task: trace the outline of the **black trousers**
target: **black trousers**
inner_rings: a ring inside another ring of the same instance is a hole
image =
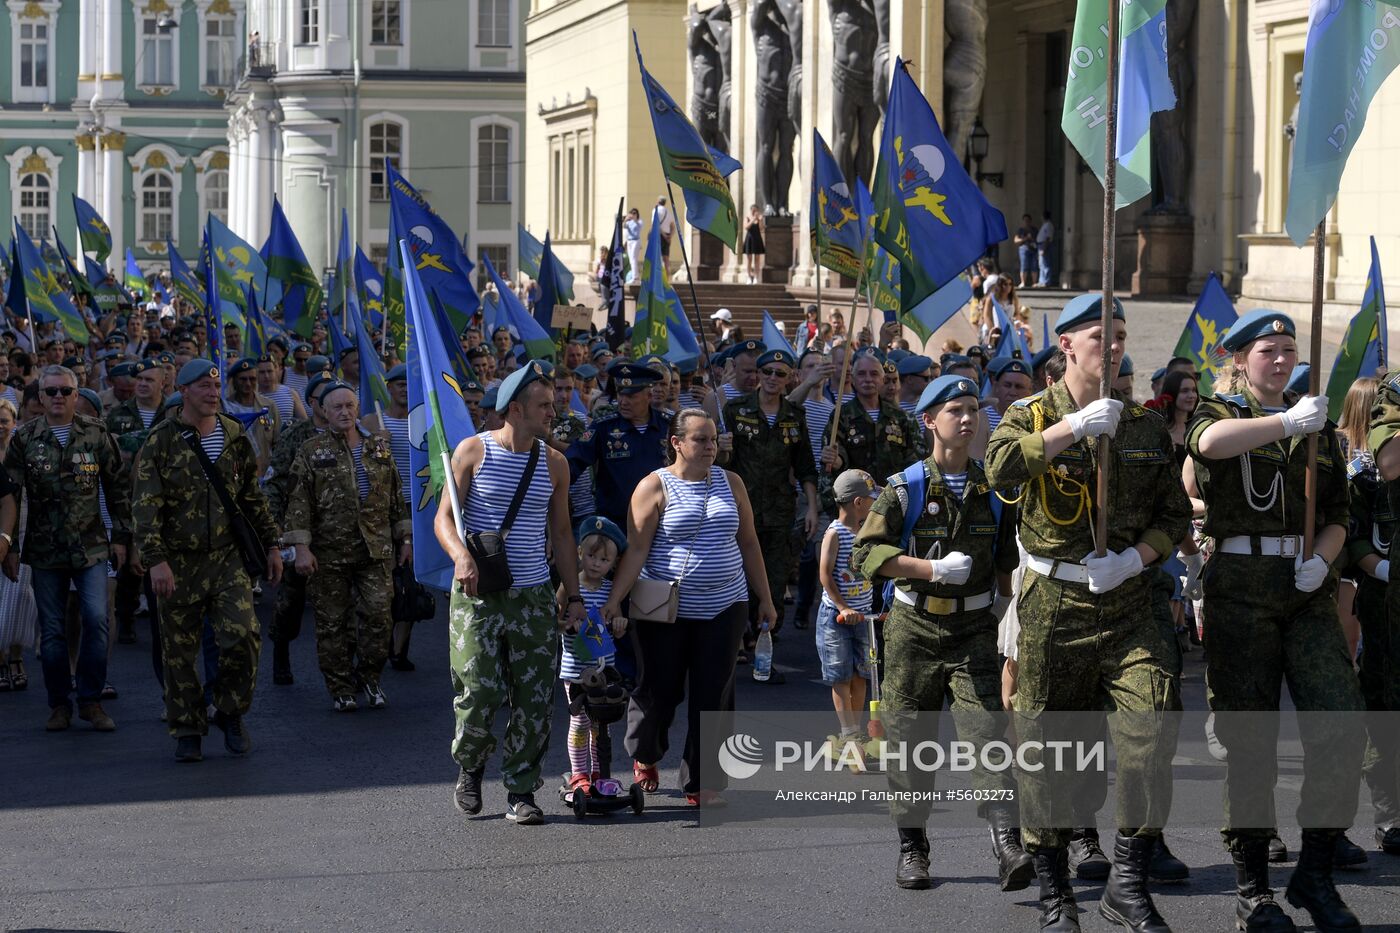
[[[661,761],[669,746],[669,732],[677,709],[689,692],[686,735],[680,777],[683,792],[720,791],[728,784],[717,758],[719,743],[731,733],[734,707],[736,654],[748,620],[748,601],[735,602],[711,619],[679,619],[674,623],[635,622],[641,654],[640,678],[629,705],[625,749],[634,760],[649,764]],[[707,731],[706,747],[701,744],[701,712],[725,713],[716,727]]]

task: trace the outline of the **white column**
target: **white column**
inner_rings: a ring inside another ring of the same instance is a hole
[[[100,0],[81,0],[79,15],[80,19],[79,32],[79,84],[93,81],[96,77],[96,61],[95,50],[97,15],[96,5]]]
[[[232,230],[241,236],[243,232],[246,204],[250,195],[246,158],[246,140],[244,136],[241,116],[236,114],[231,121],[230,145],[231,184],[235,186],[231,191],[232,202],[229,218],[229,224]]]
[[[266,236],[263,226],[263,204],[267,197],[266,186],[267,174],[265,169],[266,111],[254,106],[248,113],[248,166],[250,179],[249,194],[246,205],[247,215],[247,232],[241,235],[251,243],[259,246]]]
[[[117,271],[119,281],[124,260],[126,223],[122,194],[127,174],[124,156],[125,134],[115,130],[109,130],[101,139],[102,181],[101,204],[99,210],[111,231],[113,247],[109,261]]]
[[[98,69],[97,77],[102,88],[102,97],[112,100],[121,100],[124,95],[124,66],[122,58],[122,42],[124,22],[123,13],[131,8],[119,0],[93,0],[101,3],[101,15],[100,30],[98,35],[100,58],[96,64]]]
[[[78,149],[78,172],[76,189],[78,196],[90,204],[94,202],[96,160],[95,143],[92,135],[84,134],[78,136],[75,141]],[[77,249],[82,250],[80,241]],[[64,212],[60,211],[60,216],[64,216]]]

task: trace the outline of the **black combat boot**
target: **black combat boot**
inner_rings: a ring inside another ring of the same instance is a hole
[[[475,815],[480,813],[482,808],[481,787],[484,770],[484,765],[473,770],[462,769],[454,789],[454,805],[461,811],[469,815]]]
[[[989,806],[985,814],[989,825],[993,848],[993,854],[998,864],[998,880],[1001,891],[1018,891],[1028,887],[1035,873],[1031,857],[1023,850],[1019,829],[1014,825],[1015,819],[1010,808],[1003,806]]]
[[[1338,869],[1354,870],[1359,869],[1368,863],[1368,857],[1364,849],[1350,840],[1344,832],[1337,836],[1334,854],[1334,867]]]
[[[291,668],[289,650],[289,642],[283,640],[273,641],[273,681],[275,685],[292,685],[294,680]]]
[[[1063,848],[1039,848],[1032,855],[1033,864],[1040,886],[1040,929],[1049,933],[1079,933],[1080,927],[1077,917],[1078,911],[1072,887],[1069,880],[1067,850]]]
[[[1079,830],[1073,830],[1067,852],[1069,870],[1073,872],[1078,879],[1086,881],[1102,881],[1108,877],[1110,864],[1100,845],[1099,836],[1095,828],[1086,828]]]
[[[247,729],[239,715],[230,715],[218,710],[214,718],[214,724],[223,731],[226,749],[233,755],[239,756],[248,754],[252,748],[252,742]]]
[[[1164,835],[1158,837],[1158,841],[1149,864],[1149,879],[1156,882],[1178,882],[1187,880],[1191,874],[1189,868],[1169,850]]]
[[[1156,836],[1126,836],[1120,833],[1115,836],[1115,851],[1110,872],[1099,903],[1099,912],[1106,920],[1139,933],[1170,933],[1170,928],[1155,908],[1147,887],[1148,867],[1157,843]]]
[[[1273,892],[1268,885],[1268,840],[1263,838],[1248,838],[1240,842],[1238,849],[1232,852],[1237,879],[1236,928],[1247,933],[1294,933],[1296,926],[1274,899]]]
[[[899,828],[900,850],[896,874],[896,883],[900,888],[922,890],[932,887],[932,883],[929,873],[929,842],[925,831],[921,829],[909,829]]]
[[[1400,855],[1400,823],[1388,826],[1377,826],[1374,832],[1375,841],[1384,853],[1391,855]]]
[[[197,735],[186,735],[177,738],[175,757],[177,762],[185,763],[202,762],[201,736]]]
[[[1360,930],[1360,924],[1356,916],[1343,902],[1333,882],[1332,875],[1338,830],[1305,829],[1302,833],[1302,842],[1297,865],[1286,888],[1286,899],[1293,906],[1307,911],[1321,933]]]

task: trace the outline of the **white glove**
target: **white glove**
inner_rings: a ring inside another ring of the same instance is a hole
[[[1112,398],[1100,398],[1077,411],[1069,413],[1063,418],[1071,427],[1075,441],[1081,440],[1086,436],[1091,437],[1114,433],[1123,407],[1123,402]]]
[[[1370,573],[1372,577],[1384,583],[1389,581],[1390,563],[1388,559],[1383,559],[1378,562]]]
[[[1329,403],[1326,394],[1315,396],[1305,396],[1289,409],[1279,415],[1284,427],[1284,437],[1316,432],[1322,429],[1326,423]]]
[[[1106,593],[1142,572],[1144,568],[1141,556],[1134,546],[1119,552],[1108,552],[1104,557],[1096,557],[1092,552],[1083,562],[1088,572],[1090,592],[1096,594]]]
[[[967,582],[972,568],[972,559],[969,555],[959,552],[951,552],[946,556],[938,559],[930,560],[930,572],[929,581],[937,583],[943,583],[951,585],[960,585]]]
[[[1015,598],[1009,595],[1004,595],[998,592],[994,596],[992,612],[999,625]]]
[[[1330,568],[1328,562],[1319,555],[1314,555],[1311,559],[1304,561],[1300,553],[1295,559],[1295,589],[1305,593],[1310,593],[1319,588],[1326,579]]]
[[[1187,569],[1187,574],[1181,578],[1183,589],[1183,596],[1189,600],[1198,600],[1203,598],[1203,587],[1200,580],[1200,576],[1204,566],[1204,556],[1198,552],[1194,554],[1180,554],[1181,559]]]

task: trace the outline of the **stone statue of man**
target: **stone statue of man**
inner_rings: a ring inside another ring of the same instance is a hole
[[[720,63],[720,86],[718,96],[718,143],[714,144],[719,150],[729,153],[732,130],[731,117],[732,79],[732,28],[730,8],[726,2],[721,2],[705,14],[711,32],[715,41]]]
[[[776,0],[756,0],[751,20],[757,71],[755,112],[756,116],[755,134],[757,171],[757,201],[767,215],[787,214],[787,196],[793,173],[792,150],[796,129],[789,117],[789,82],[793,59],[787,27]]]
[[[986,32],[988,23],[987,0],[946,0],[944,8],[945,29],[948,37],[943,67],[945,112],[944,130],[952,151],[960,157],[966,152],[969,135],[979,113],[987,74]]]
[[[1166,7],[1166,43],[1169,74],[1177,99],[1177,105],[1172,110],[1155,113],[1152,117],[1153,162],[1157,183],[1155,213],[1188,214],[1190,209],[1190,131],[1194,115],[1194,94],[1195,72],[1192,44],[1193,25],[1199,0],[1168,0]]]
[[[688,36],[692,82],[690,117],[703,141],[719,149],[719,114],[720,60],[716,42],[705,17],[698,12],[696,5],[691,3]]]
[[[880,115],[875,103],[873,74],[874,54],[878,41],[877,21],[872,0],[828,0],[833,38],[833,131],[834,155],[849,184],[857,177],[871,184],[874,159],[874,134]]]

